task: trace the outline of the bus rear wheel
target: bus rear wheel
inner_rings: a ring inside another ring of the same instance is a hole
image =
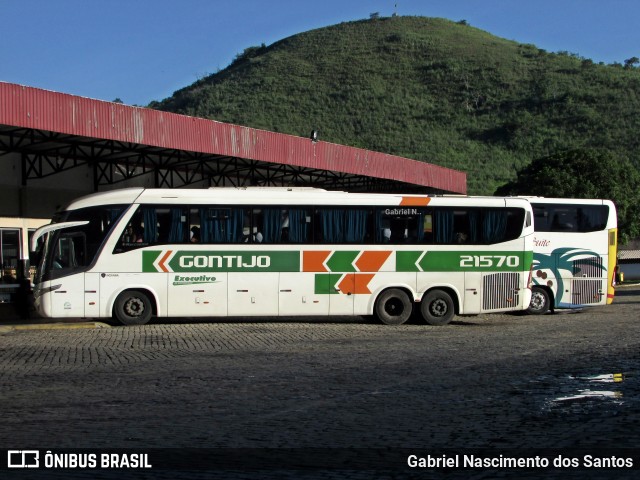
[[[402,290],[393,288],[383,291],[376,301],[375,308],[376,317],[383,323],[387,325],[400,325],[405,323],[411,316],[413,306],[408,294]]]
[[[421,303],[421,314],[428,325],[440,326],[448,324],[453,318],[455,314],[455,310],[454,303],[450,295],[446,292],[442,290],[432,290],[425,295]]]
[[[153,313],[152,303],[147,294],[141,291],[133,290],[128,290],[119,294],[114,305],[114,314],[118,321],[127,326],[138,325],[143,325],[149,322]]]
[[[541,315],[546,313],[550,308],[550,298],[549,294],[545,289],[540,287],[534,286],[532,289],[532,296],[530,304],[527,310],[529,314],[537,315]]]

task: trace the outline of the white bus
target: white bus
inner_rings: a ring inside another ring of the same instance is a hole
[[[34,295],[37,310],[46,317],[114,317],[124,324],[145,324],[152,317],[374,315],[385,324],[403,324],[414,311],[419,312],[427,323],[434,325],[448,324],[456,313],[462,315],[525,309],[529,306],[533,232],[530,202],[522,199],[412,196],[334,192],[309,188],[273,188],[151,189],[133,188],[90,195],[73,202],[33,238],[45,237],[38,265]]]
[[[527,197],[532,205],[534,213],[534,266],[531,304],[528,311],[534,314],[543,314],[555,308],[574,308],[588,306],[609,304],[613,302],[616,271],[617,241],[617,218],[615,205],[610,200],[594,199],[572,199]]]

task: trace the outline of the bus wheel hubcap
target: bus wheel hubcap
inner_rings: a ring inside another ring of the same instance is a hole
[[[131,298],[125,305],[125,311],[128,315],[133,317],[141,315],[144,310],[144,305],[142,301],[138,298]]]
[[[403,311],[403,306],[401,301],[397,299],[393,299],[386,303],[385,309],[388,314],[394,316],[396,316],[400,315]]]
[[[543,307],[545,303],[545,301],[544,296],[539,293],[534,293],[532,302],[531,302],[534,308],[539,309]]]
[[[447,310],[447,306],[445,301],[441,300],[437,300],[432,303],[431,307],[431,311],[434,316],[442,316],[446,314]]]

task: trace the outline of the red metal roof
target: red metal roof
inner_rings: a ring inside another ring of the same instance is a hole
[[[419,185],[454,193],[466,194],[466,173],[402,157],[320,141],[313,143],[310,139],[145,108],[129,106],[14,84],[0,82],[0,124],[153,146],[243,158],[266,162],[369,176]]]

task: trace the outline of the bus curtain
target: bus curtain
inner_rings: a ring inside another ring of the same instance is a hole
[[[482,228],[483,230],[483,240],[487,243],[497,243],[503,240],[506,233],[507,219],[507,213],[495,210],[489,210],[485,212]]]
[[[470,209],[468,212],[469,236],[469,243],[474,244],[478,243],[478,228],[479,214],[477,210]]]
[[[364,237],[366,232],[366,222],[367,210],[356,210],[326,209],[320,211],[323,231],[323,241],[329,243],[354,243],[364,241]]]
[[[277,243],[281,241],[283,220],[281,209],[273,209],[265,208],[263,212],[263,242],[270,243]]]
[[[263,242],[268,243],[277,243],[282,241],[283,230],[288,227],[288,241],[292,243],[303,243],[307,241],[308,226],[306,221],[307,215],[305,209],[290,209],[284,212],[280,209],[270,209],[266,208],[263,214]]]
[[[200,208],[201,237],[202,243],[237,243],[241,242],[244,217],[244,213],[242,209],[225,210]]]
[[[182,209],[178,208],[171,208],[170,227],[169,237],[168,241],[171,243],[181,243],[184,239],[184,231],[182,219]]]
[[[442,244],[449,244],[454,243],[454,212],[450,210],[436,210],[434,213],[434,229],[435,243]]]
[[[144,207],[143,210],[143,224],[144,222],[143,241],[146,243],[156,243],[158,236],[157,217],[156,208],[148,208]]]
[[[112,209],[107,209],[107,211],[109,215],[109,220],[108,218],[109,225],[112,225],[120,216],[124,209],[122,208],[110,208]]]
[[[308,226],[306,220],[306,211],[302,209],[289,209],[288,213],[289,219],[289,241],[292,243],[303,243],[307,241]]]

